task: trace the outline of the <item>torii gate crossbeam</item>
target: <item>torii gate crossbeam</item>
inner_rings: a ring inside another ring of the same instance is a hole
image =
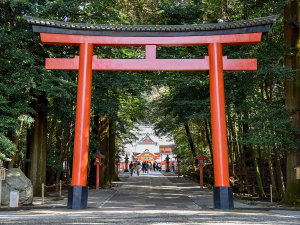
[[[90,109],[91,102],[92,70],[105,71],[119,70],[124,71],[130,70],[139,71],[162,70],[187,70],[200,71],[209,70],[213,153],[215,183],[214,190],[214,209],[233,209],[233,195],[229,180],[227,141],[223,70],[257,70],[257,59],[229,59],[222,54],[222,45],[256,44],[261,40],[262,32],[267,32],[277,17],[256,18],[250,21],[245,21],[207,26],[201,25],[177,26],[120,26],[98,25],[86,25],[45,20],[37,18],[26,17],[27,21],[33,25],[33,30],[40,33],[43,44],[68,45],[76,45],[80,47],[79,55],[72,59],[46,59],[46,69],[53,70],[78,70],[78,82],[76,118],[72,178],[72,185],[69,189],[68,208],[75,209],[87,208],[87,172],[89,137]],[[156,46],[208,46],[209,55],[202,59],[156,59]],[[93,46],[145,46],[146,54],[145,59],[98,59],[93,53]]]

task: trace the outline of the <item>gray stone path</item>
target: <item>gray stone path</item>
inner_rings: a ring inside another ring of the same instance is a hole
[[[200,190],[194,182],[181,178],[177,178],[171,173],[165,176],[159,173],[152,173],[139,176],[135,174],[132,178],[127,174],[122,174],[117,190],[102,190],[98,191],[92,190],[89,191],[89,208],[85,210],[68,210],[66,207],[62,208],[46,208],[11,211],[0,211],[0,224],[135,224],[149,224],[153,225],[164,224],[220,224],[224,225],[231,224],[300,224],[300,211],[259,209],[251,208],[247,205],[243,204],[235,210],[229,211],[211,210],[212,202],[211,192],[207,190]],[[66,204],[62,200],[60,204]]]
[[[103,206],[103,209],[108,210],[129,210],[127,209],[136,210],[144,209],[147,210],[161,210],[165,209],[188,210],[190,209],[195,210],[199,208],[191,199],[184,195],[184,192],[180,188],[175,186],[165,177],[161,173],[157,172],[153,172],[149,174],[141,174],[139,177],[135,175],[133,177],[129,177],[126,182],[110,200],[110,201]]]
[[[187,178],[183,178],[183,177],[178,178],[176,174],[172,173],[163,173],[165,177],[167,177],[169,181],[171,181],[175,187],[176,184],[176,187],[183,191],[184,195],[189,197],[196,204],[200,207],[204,209],[204,208],[213,209],[213,195],[212,191],[206,188],[201,189],[199,184]],[[267,203],[263,204],[255,204],[257,205],[250,204],[246,204],[240,201],[234,201],[234,205],[235,209],[245,209],[260,208],[264,208],[269,205],[271,205]]]

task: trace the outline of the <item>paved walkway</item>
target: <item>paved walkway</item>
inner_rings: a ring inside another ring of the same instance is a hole
[[[28,210],[6,211],[0,211],[0,224],[154,224],[223,224],[221,225],[231,224],[300,224],[300,211],[276,210],[260,206],[253,206],[238,202],[235,202],[235,209],[231,211],[212,210],[212,192],[206,189],[200,190],[198,184],[183,178],[178,178],[172,173],[165,174],[157,173],[153,173],[148,174],[134,175],[132,177],[128,174],[121,174],[121,180],[118,188],[109,190],[89,190],[89,196],[88,209],[84,210],[68,210],[66,207],[66,200],[49,203],[41,207],[33,208],[38,206],[38,199],[35,199],[36,206],[32,207]]]

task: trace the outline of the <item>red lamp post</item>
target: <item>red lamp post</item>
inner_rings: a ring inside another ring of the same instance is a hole
[[[200,169],[200,188],[203,188],[203,169],[206,164],[205,163],[206,159],[207,160],[209,159],[205,156],[204,155],[203,153],[199,153],[195,158],[197,161],[198,159],[198,165]]]
[[[117,171],[116,172],[118,177],[119,165],[121,157],[118,155],[116,155],[116,169]]]
[[[181,161],[181,157],[179,154],[174,158],[177,160],[178,168],[178,179],[180,176],[180,165]]]
[[[97,152],[96,155],[96,157],[94,165],[96,165],[97,169],[96,167],[96,190],[99,190],[99,186],[100,174],[99,169],[102,164],[101,160],[105,158],[100,152]]]

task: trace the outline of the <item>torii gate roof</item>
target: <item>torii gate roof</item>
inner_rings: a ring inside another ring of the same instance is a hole
[[[24,17],[32,26],[34,32],[43,33],[69,34],[76,35],[105,36],[141,37],[163,37],[186,36],[201,36],[218,35],[235,34],[268,32],[274,22],[278,19],[278,15],[270,16],[241,21],[220,23],[208,24],[182,25],[112,25],[92,24],[80,23],[64,22],[53,20],[44,19],[26,16]]]

